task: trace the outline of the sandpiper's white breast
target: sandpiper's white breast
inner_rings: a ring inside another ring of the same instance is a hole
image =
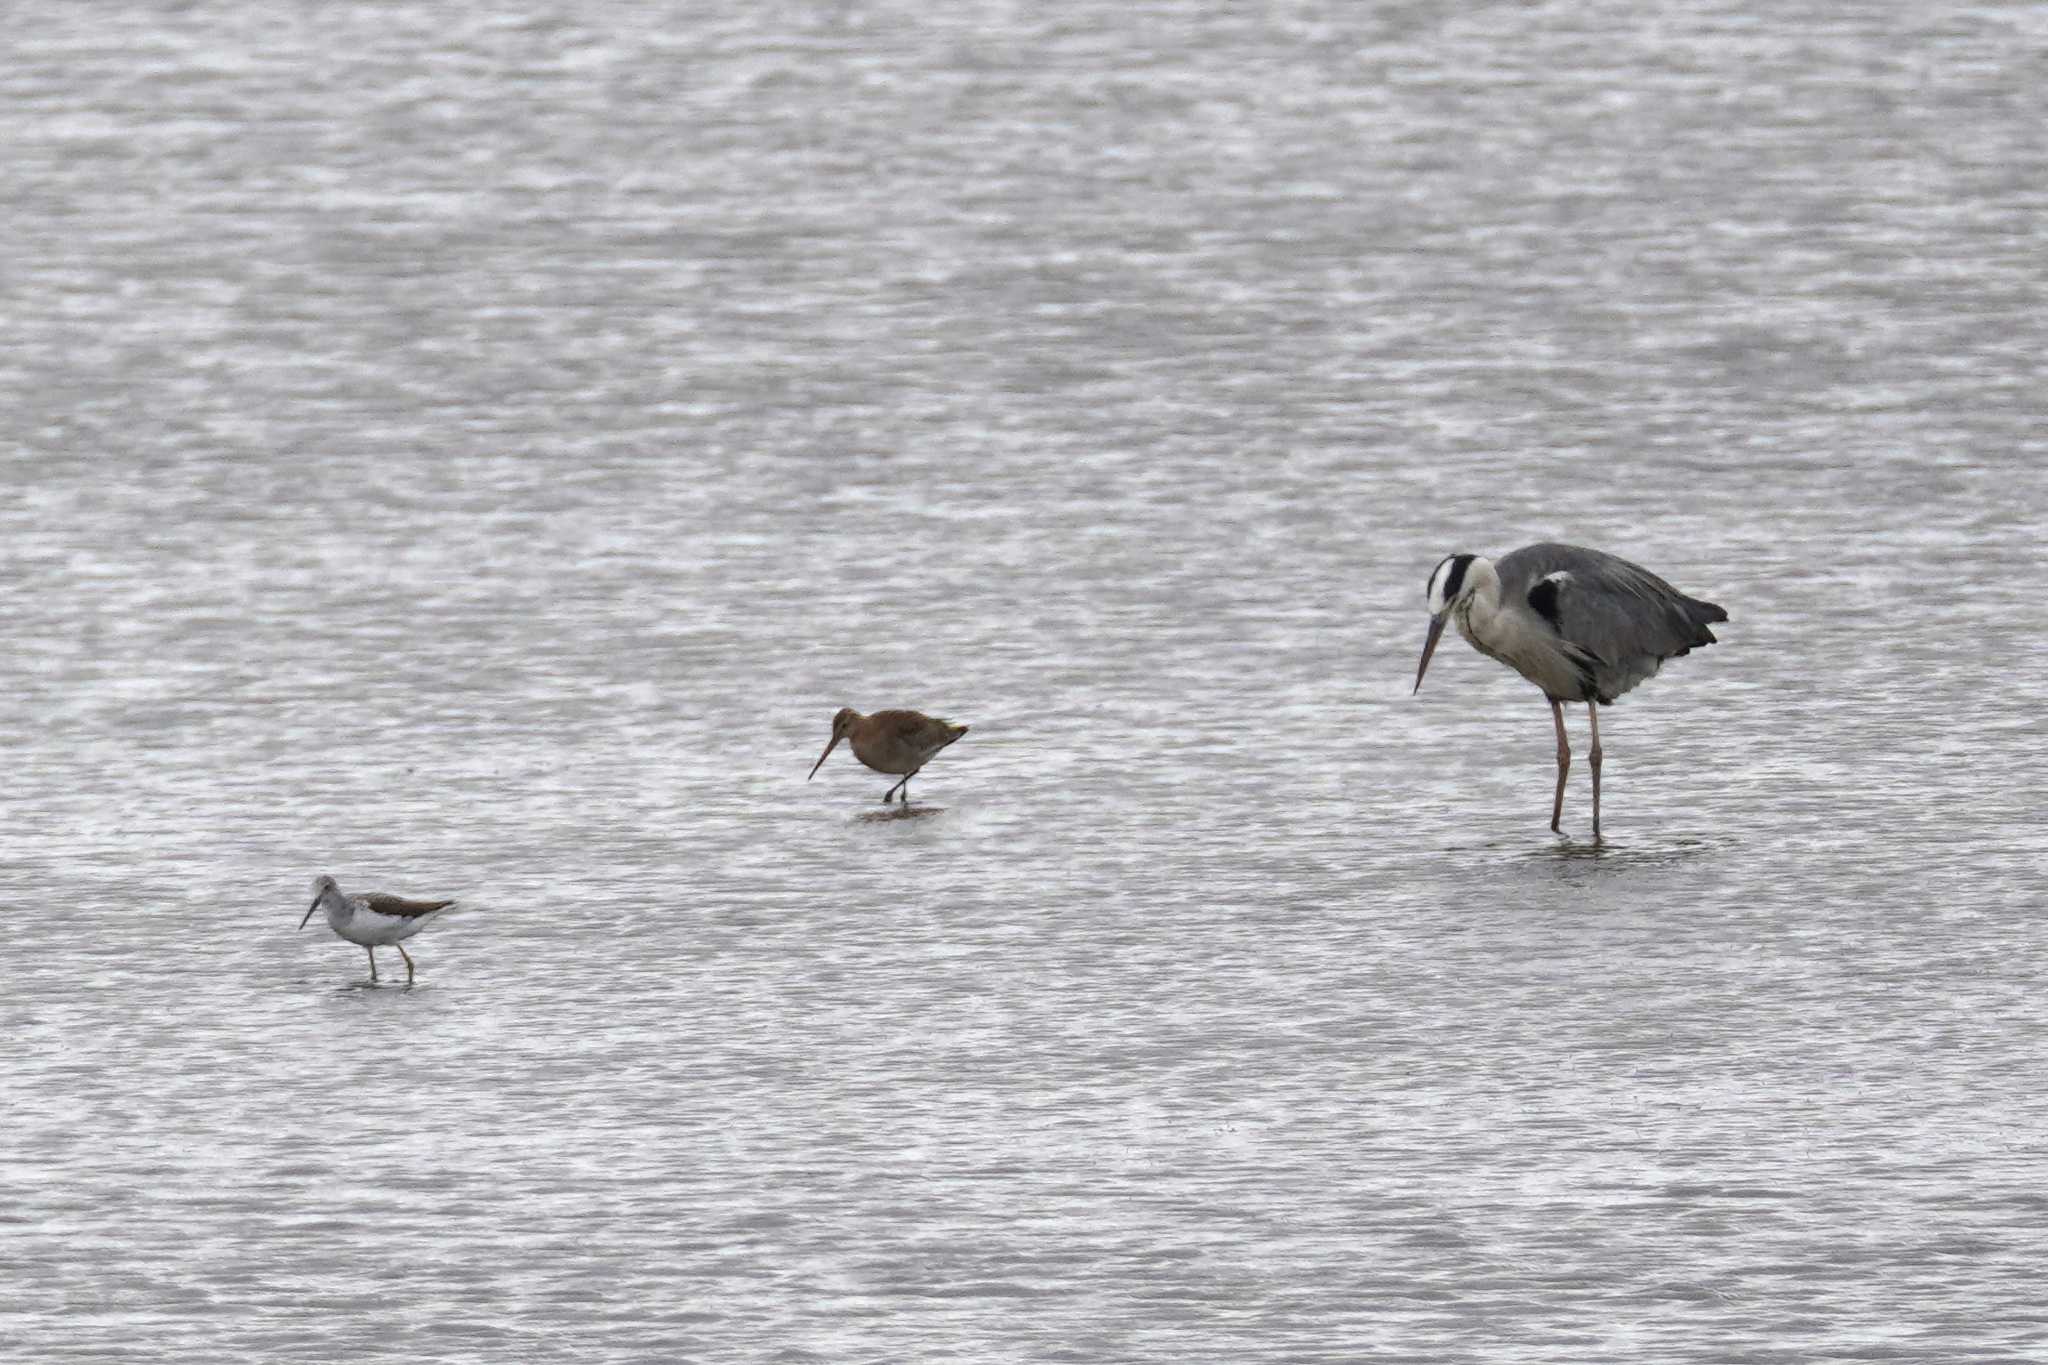
[[[335,925],[335,932],[349,941],[365,946],[382,946],[396,943],[419,932],[441,912],[437,910],[410,916],[389,915],[369,908],[360,898],[352,897],[354,913],[345,925]]]

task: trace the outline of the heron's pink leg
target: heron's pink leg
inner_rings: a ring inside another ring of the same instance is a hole
[[[1560,702],[1553,698],[1550,702],[1557,738],[1557,779],[1551,828],[1555,832],[1561,832],[1560,825],[1562,804],[1570,761],[1570,752]]]
[[[1593,817],[1593,834],[1596,842],[1600,841],[1600,775],[1602,759],[1602,752],[1597,723],[1597,702],[1588,702],[1589,718],[1591,729],[1591,745],[1589,755],[1592,783]]]

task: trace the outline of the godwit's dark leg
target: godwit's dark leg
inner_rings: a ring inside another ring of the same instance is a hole
[[[374,955],[374,950],[370,945],[365,945],[365,950],[369,957],[370,963],[371,977],[373,981],[379,980]]]
[[[1602,761],[1602,752],[1597,723],[1597,702],[1589,702],[1588,706],[1591,729],[1591,744],[1589,756],[1592,783],[1593,833],[1596,842],[1600,841],[1600,777]]]
[[[414,965],[412,960],[406,952],[401,943],[392,945],[399,951],[407,966],[407,976],[408,984],[412,983],[414,976]]]
[[[1562,804],[1570,761],[1570,752],[1562,712],[1562,703],[1552,697],[1549,702],[1552,711],[1557,740],[1557,778],[1551,826],[1552,831],[1562,833],[1560,826]]]

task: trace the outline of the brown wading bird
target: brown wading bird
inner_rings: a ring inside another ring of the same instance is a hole
[[[854,756],[868,768],[887,774],[902,774],[902,778],[882,798],[885,805],[898,790],[903,791],[902,804],[908,806],[907,784],[934,755],[963,736],[970,727],[957,725],[910,710],[883,710],[866,716],[850,708],[843,708],[833,717],[831,739],[810,773],[811,778],[841,739],[849,739]]]
[[[1723,607],[1685,595],[1649,571],[1603,551],[1543,542],[1508,553],[1497,564],[1475,554],[1450,554],[1433,571],[1426,589],[1431,622],[1417,672],[1416,691],[1448,619],[1477,651],[1508,665],[1544,691],[1550,703],[1557,734],[1557,783],[1550,829],[1558,833],[1570,754],[1561,708],[1564,702],[1584,702],[1589,708],[1594,839],[1600,839],[1600,777],[1602,756],[1596,712],[1656,673],[1664,660],[1717,641],[1707,626],[1729,619]]]

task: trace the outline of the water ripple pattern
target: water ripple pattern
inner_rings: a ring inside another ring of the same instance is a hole
[[[2048,1357],[2043,950],[2048,291],[2041,7],[1556,3],[606,4],[27,4],[13,6],[0,82],[0,639],[0,816],[0,1358],[28,1362],[1471,1362],[2036,1362]],[[1538,693],[1453,639],[1410,697],[1431,566],[1548,537],[1615,550],[1730,610],[1731,623],[1604,716],[1606,844],[1590,845],[1584,764],[1549,835],[1553,736]],[[912,814],[881,817],[883,777],[839,757],[805,783],[839,706],[918,708],[973,727],[917,780]],[[369,984],[361,951],[300,919],[314,875],[461,903],[409,944],[419,977]]]

